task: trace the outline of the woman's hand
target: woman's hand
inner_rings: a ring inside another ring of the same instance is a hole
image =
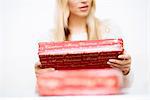
[[[36,62],[38,63],[35,63],[35,72],[38,72],[41,68],[42,66],[40,62]]]
[[[35,65],[35,73],[38,74],[41,72],[43,73],[44,72],[56,70],[53,68],[44,68],[43,70],[41,63],[39,62],[38,61]]]
[[[123,73],[125,75],[126,75],[130,72],[131,62],[131,56],[125,52],[123,54],[118,56],[118,59],[108,59],[110,60],[106,63],[109,64],[111,67],[120,69]]]

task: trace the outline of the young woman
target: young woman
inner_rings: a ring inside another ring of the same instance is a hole
[[[55,31],[51,33],[55,36],[51,39],[54,41],[68,41],[87,40],[105,39],[107,38],[115,38],[119,36],[117,32],[113,31],[114,30],[111,26],[111,25],[106,22],[100,21],[94,16],[96,6],[95,4],[95,0],[57,0],[58,7],[57,8],[57,12],[58,14],[56,18],[57,18],[57,22]],[[123,54],[118,56],[119,59],[109,59],[109,61],[107,62],[111,67],[120,69],[123,73],[124,77],[128,79],[128,77],[127,77],[130,71],[131,63],[131,59],[130,55],[125,52]],[[39,71],[41,69],[39,67],[42,65],[39,63],[37,63],[36,66],[36,67]]]

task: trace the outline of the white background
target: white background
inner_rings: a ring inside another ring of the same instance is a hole
[[[147,44],[148,50],[147,48],[148,52],[148,61],[150,61],[150,51],[149,53],[150,49],[150,38],[149,40],[150,34],[150,0],[148,2],[148,8],[147,13],[148,11],[147,16],[147,20],[148,18],[147,23],[147,36],[148,34],[147,38],[148,42]],[[148,84],[150,84],[150,67],[150,62],[148,62],[149,68],[148,66],[149,73],[148,71],[149,75],[148,73],[149,78],[148,76],[149,83]],[[149,85],[148,89],[149,87],[148,91],[149,89],[149,94],[150,92],[150,85]]]
[[[50,30],[53,26],[55,12],[54,11],[54,0],[1,0],[0,3],[0,96],[5,97],[13,97],[20,96],[18,97],[27,96],[37,96],[35,89],[35,84],[34,63],[38,60],[37,55],[37,42],[47,40],[48,34]],[[150,30],[150,4],[149,0],[97,0],[97,9],[96,16],[101,19],[111,19],[121,27],[123,33],[125,38],[125,44],[126,42],[128,52],[132,55],[132,69],[134,74],[132,87],[129,92],[132,94],[147,94],[150,90],[150,86],[147,84],[150,84],[150,78],[148,73],[150,73],[150,63],[148,63],[148,57],[150,59],[150,54],[148,50],[150,51],[150,46],[147,44],[150,44],[149,36]]]

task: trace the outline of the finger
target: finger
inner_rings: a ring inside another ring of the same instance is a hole
[[[121,70],[121,69],[112,65],[109,66],[112,68],[117,69]]]
[[[114,63],[121,65],[126,65],[131,63],[131,61],[129,60],[121,60],[113,59],[109,59],[109,62]]]
[[[118,56],[119,59],[123,59],[126,60],[131,59],[131,56],[128,54],[123,54]]]
[[[35,64],[35,68],[41,68],[42,66],[40,62],[38,62]]]
[[[130,64],[125,65],[121,65],[114,63],[108,62],[106,63],[113,67],[115,67],[121,69],[121,70],[125,68],[129,68],[130,66]]]
[[[128,74],[130,71],[130,67],[126,67],[122,69],[122,71],[124,75],[128,75]]]
[[[121,67],[122,66],[114,63],[108,62],[106,63],[109,64],[111,66],[116,67],[120,69]]]

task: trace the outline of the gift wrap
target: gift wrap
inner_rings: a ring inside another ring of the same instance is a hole
[[[111,68],[106,62],[110,59],[117,59],[118,55],[122,54],[124,50],[123,46],[123,42],[122,39],[107,39],[103,40],[95,40],[79,41],[75,41],[53,42],[40,42],[39,45],[39,49],[38,53],[41,64],[42,65],[40,69],[36,72],[37,84],[37,90],[40,96],[49,96],[70,95],[100,95],[117,94],[121,93],[122,84],[123,82],[122,73],[120,70]],[[51,70],[53,68],[56,70]]]

